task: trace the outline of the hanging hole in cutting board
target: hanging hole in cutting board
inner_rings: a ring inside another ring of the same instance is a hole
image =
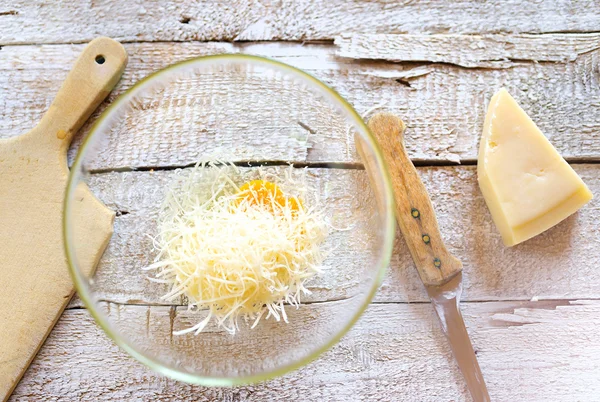
[[[105,61],[105,57],[102,55],[97,55],[95,58],[96,63],[99,64],[103,64]]]

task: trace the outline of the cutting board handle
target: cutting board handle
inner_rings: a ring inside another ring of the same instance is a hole
[[[447,250],[440,233],[435,213],[426,189],[405,150],[403,140],[405,125],[402,120],[393,114],[385,113],[380,113],[373,116],[368,123],[368,127],[376,138],[382,150],[383,156],[389,168],[393,186],[396,205],[396,219],[416,265],[419,274],[424,284],[429,285],[439,285],[446,282],[462,270],[462,263]]]
[[[103,101],[120,78],[127,62],[127,54],[121,43],[106,37],[99,37],[89,43],[78,58],[59,91],[54,100],[34,131],[47,140],[66,150],[71,142],[73,136],[98,106]]]

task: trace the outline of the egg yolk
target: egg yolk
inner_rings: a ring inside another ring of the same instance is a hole
[[[285,208],[287,203],[292,212],[296,212],[300,210],[302,206],[300,202],[295,198],[286,197],[278,186],[274,183],[263,180],[253,180],[241,185],[237,200],[238,205],[244,200],[250,205],[260,205],[265,206],[272,211],[276,205]]]

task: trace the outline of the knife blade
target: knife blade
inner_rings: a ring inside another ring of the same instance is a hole
[[[462,291],[462,263],[448,251],[440,234],[435,213],[427,192],[405,150],[403,140],[405,125],[397,116],[387,113],[378,113],[369,120],[368,125],[380,146],[383,157],[388,166],[393,187],[396,206],[396,219],[407,244],[420,277],[428,293],[435,311],[441,323],[443,331],[449,340],[452,352],[464,377],[471,396],[475,402],[482,402],[490,400],[486,385],[458,305]],[[365,154],[360,140],[357,136],[356,143],[368,174],[372,175],[373,161]]]
[[[489,401],[490,399],[484,379],[465,325],[459,306],[462,289],[462,272],[460,272],[443,285],[433,286],[425,285],[427,291],[435,311],[440,321],[443,330],[449,341],[453,354],[464,377],[470,392],[474,401]]]

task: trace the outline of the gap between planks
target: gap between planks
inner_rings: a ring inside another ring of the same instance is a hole
[[[182,41],[195,40],[254,41],[277,40],[327,40],[347,31],[432,34],[519,33],[525,32],[542,33],[551,31],[570,32],[584,32],[599,31],[598,18],[600,10],[596,4],[584,2],[518,0],[481,2],[465,1],[458,6],[452,1],[432,2],[390,1],[347,2],[342,0],[289,2],[249,2],[240,0],[205,2],[184,1],[174,2],[142,0],[134,2],[104,1],[92,1],[90,7],[81,7],[76,3],[13,0],[11,5],[0,10],[8,13],[1,18],[5,27],[0,34],[0,43],[38,43],[67,42],[89,40],[99,32],[123,41],[155,41],[159,40]],[[65,15],[73,17],[67,21]]]
[[[238,161],[232,162],[235,166],[244,167],[291,166],[295,168],[322,169],[336,169],[359,170],[364,170],[364,164],[356,162],[347,162],[349,163],[331,161],[329,162],[296,162],[266,160],[262,161]],[[122,172],[168,171],[191,168],[195,166],[195,162],[190,164],[163,166],[145,166],[121,168],[91,169],[86,171],[91,174],[102,174]],[[441,167],[464,166],[477,166],[477,160],[470,159],[466,160],[462,160],[458,163],[442,160],[412,159],[413,165],[417,167]],[[564,159],[570,164],[600,164],[600,158],[570,158],[568,157]]]
[[[600,44],[596,45],[600,34],[600,30],[591,32],[537,33],[465,34],[360,34],[342,33],[331,39],[319,40],[238,40],[234,41],[212,40],[120,40],[120,43],[133,46],[140,46],[157,44],[168,45],[193,45],[223,47],[229,47],[223,53],[243,53],[248,49],[263,45],[297,46],[312,45],[330,47],[337,50],[336,57],[351,62],[366,62],[388,64],[403,64],[421,67],[436,65],[453,67],[469,70],[487,70],[506,69],[522,64],[570,63],[575,61],[580,57],[600,49]],[[23,47],[55,47],[87,44],[88,40],[79,41],[40,43],[16,43],[0,45],[0,50]],[[466,63],[457,58],[456,53],[460,56],[474,58]],[[488,49],[494,45],[501,49]],[[471,48],[465,51],[461,47]],[[484,45],[487,41],[492,44]]]
[[[543,299],[545,298],[535,299],[493,299],[471,300],[460,300],[460,304],[508,303],[518,303],[535,305],[539,303],[540,305],[561,306],[570,305],[578,303],[593,302],[600,301],[600,297],[588,297],[584,298],[571,298],[565,299],[553,298]],[[118,306],[127,307],[172,308],[189,307],[184,304],[165,304],[141,302],[142,303],[128,302],[121,302],[104,299],[99,299],[96,303],[104,303]],[[430,300],[402,301],[379,301],[373,300],[368,305],[412,305],[431,304]],[[346,297],[339,297],[326,300],[306,301],[302,302],[301,305],[325,305],[333,303],[342,302],[353,299]],[[89,310],[80,300],[76,300],[70,305],[65,308],[65,310],[77,310],[82,309]],[[290,308],[294,306],[285,304]]]

